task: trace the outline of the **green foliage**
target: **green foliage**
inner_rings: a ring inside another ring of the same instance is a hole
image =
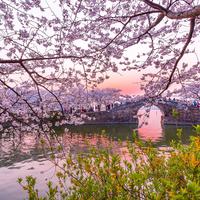
[[[59,181],[57,186],[53,188],[52,183],[48,183],[48,191],[45,197],[39,197],[37,189],[35,189],[36,180],[31,177],[27,177],[25,185],[22,179],[18,180],[23,189],[27,191],[29,196],[29,200],[44,200],[48,199],[77,200],[127,200],[132,199],[139,200],[143,199],[162,200],[166,200],[170,199],[175,200],[196,200],[200,199],[200,136],[192,137],[189,145],[183,145],[181,142],[181,137],[182,129],[178,129],[177,134],[179,138],[179,142],[173,142],[170,151],[165,151],[163,152],[157,148],[154,148],[151,143],[145,144],[136,138],[134,132],[134,143],[130,142],[127,142],[127,159],[123,159],[117,152],[113,153],[109,150],[101,150],[93,149],[87,154],[81,154],[74,158],[69,155],[57,175]],[[71,183],[66,190],[66,180],[70,180]]]
[[[176,136],[177,135],[179,139],[180,140],[181,140],[182,134],[182,130],[183,132],[182,128],[177,128]]]
[[[180,117],[180,113],[177,111],[178,110],[173,108],[172,110],[172,114],[173,118],[178,119]]]
[[[196,133],[199,134],[200,134],[200,125],[194,125],[193,128],[194,128]]]

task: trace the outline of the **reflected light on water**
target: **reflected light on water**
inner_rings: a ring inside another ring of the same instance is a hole
[[[37,188],[44,193],[47,189],[46,183],[48,179],[55,183],[58,181],[55,176],[58,169],[49,159],[49,146],[46,142],[43,147],[40,143],[40,139],[34,135],[30,134],[25,134],[20,139],[11,135],[5,138],[1,137],[0,138],[0,200],[9,199],[21,200],[27,197],[17,182],[17,178],[20,177],[24,178],[25,176],[30,175],[36,177],[38,181]],[[71,133],[72,134],[66,133],[62,134],[57,137],[67,152],[74,156],[80,153],[87,153],[89,148],[94,147],[101,149],[109,148],[112,145],[111,151],[116,153],[120,156],[122,160],[131,160],[131,158],[126,145],[126,137],[131,138],[132,134],[132,130],[136,128],[136,125],[126,124],[113,124],[111,125],[83,125],[75,128]],[[175,139],[176,127],[171,126],[165,127],[165,138],[164,135],[161,124],[161,119],[162,113],[157,108],[150,111],[150,116],[148,120],[148,125],[144,125],[138,129],[139,137],[144,140],[150,140],[150,139],[159,145],[167,145],[171,139]],[[186,141],[189,141],[189,137],[191,133],[191,127],[189,127],[184,129],[183,135]],[[51,144],[55,147],[59,144],[55,138],[51,138]],[[62,158],[59,153],[59,158],[58,162],[62,164]],[[138,114],[142,114],[145,109],[138,111]],[[140,125],[142,124],[142,117],[139,121]],[[122,140],[119,143],[118,139]],[[102,135],[102,130],[104,130]]]
[[[138,117],[139,123],[138,130],[138,134],[141,139],[146,141],[151,140],[152,142],[156,142],[162,140],[163,136],[164,137],[162,125],[162,118],[163,114],[159,108],[155,106],[152,106],[150,111],[149,113],[149,117],[146,117],[145,114],[146,112],[145,107],[142,107],[138,112]]]

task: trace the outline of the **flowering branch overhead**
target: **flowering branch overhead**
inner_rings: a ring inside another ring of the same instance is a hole
[[[163,95],[175,84],[197,81],[199,72],[198,30],[200,29],[200,1],[195,0],[131,0],[87,0],[67,1],[57,0],[48,2],[41,0],[33,1],[11,0],[0,0],[0,7],[1,18],[0,47],[0,86],[1,94],[0,109],[1,117],[5,120],[11,120],[11,114],[21,113],[27,119],[31,118],[33,114],[38,116],[33,121],[46,118],[54,107],[70,121],[73,117],[65,116],[67,111],[72,106],[72,102],[77,106],[83,102],[88,105],[86,101],[72,101],[74,91],[79,100],[81,95],[77,91],[89,94],[89,91],[108,78],[108,71],[117,72],[121,70],[136,70],[141,72],[145,71],[142,78],[143,83],[142,87],[149,96]]]

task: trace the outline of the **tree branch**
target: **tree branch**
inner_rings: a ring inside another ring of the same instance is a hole
[[[167,9],[160,5],[149,0],[143,0],[143,2],[150,6],[150,7],[160,11],[161,12],[166,16],[171,19],[181,19],[190,18],[194,18],[200,15],[200,5],[198,5],[188,10],[183,11],[179,12],[174,12],[169,10],[169,8]]]
[[[182,51],[181,51],[179,56],[175,63],[175,64],[170,75],[169,80],[164,90],[161,91],[160,95],[166,90],[168,89],[172,81],[173,76],[175,71],[177,68],[179,62],[184,55],[185,51],[188,46],[190,42],[191,41],[195,26],[195,18],[192,18],[190,22],[190,31],[186,42],[184,46],[183,47]]]

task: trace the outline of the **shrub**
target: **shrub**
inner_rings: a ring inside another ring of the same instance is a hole
[[[39,197],[37,189],[35,189],[36,181],[33,177],[27,177],[25,184],[21,178],[18,182],[22,185],[23,189],[27,191],[30,199],[39,200],[53,199],[72,200],[126,200],[132,199],[141,200],[145,199],[166,200],[170,199],[177,200],[195,200],[200,199],[200,137],[198,135],[190,138],[190,144],[186,145],[182,144],[181,139],[177,142],[172,141],[169,151],[162,151],[158,148],[154,148],[151,143],[145,144],[141,141],[137,139],[133,142],[127,142],[127,159],[123,159],[119,154],[111,152],[110,150],[102,150],[92,149],[90,153],[78,155],[75,159],[70,156],[67,157],[61,169],[57,174],[58,180],[58,185],[54,186],[50,181],[48,184],[48,191],[45,197]],[[66,179],[70,179],[71,184],[66,190],[65,185]],[[179,138],[181,138],[181,128],[178,131]]]

